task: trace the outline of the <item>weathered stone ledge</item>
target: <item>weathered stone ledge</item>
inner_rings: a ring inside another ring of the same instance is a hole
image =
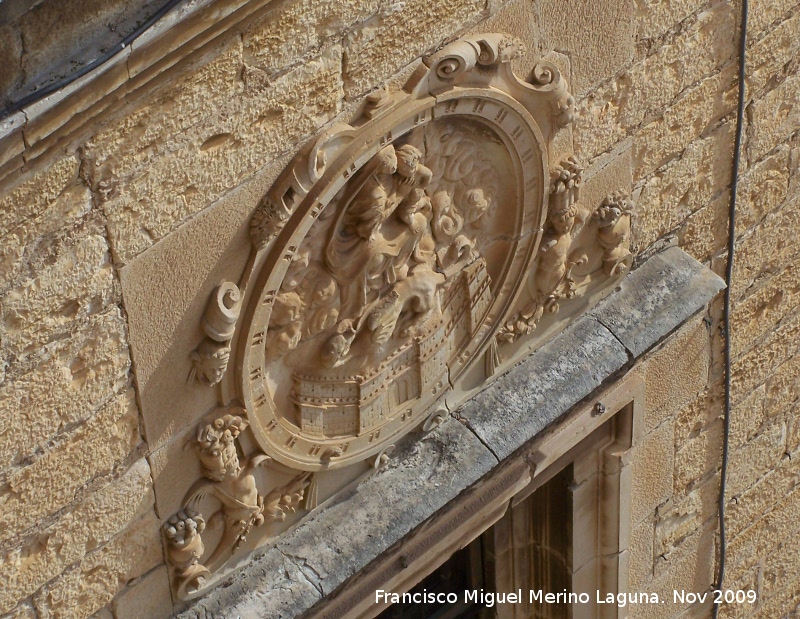
[[[431,433],[423,436],[415,432],[399,445],[391,464],[304,521],[209,593],[176,615],[180,619],[236,617],[290,618],[302,614],[338,588],[498,466],[499,460],[504,460],[617,373],[627,367],[703,308],[725,286],[721,279],[676,247],[655,255],[628,276],[604,302],[474,397]]]

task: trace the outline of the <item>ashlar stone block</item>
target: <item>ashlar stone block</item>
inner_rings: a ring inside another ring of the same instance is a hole
[[[774,371],[795,355],[798,347],[797,337],[800,330],[800,314],[793,314],[786,319],[750,350],[733,363],[731,372],[732,380],[732,398],[735,403],[745,398],[754,388],[768,380]]]
[[[663,115],[656,120],[647,124],[635,135],[633,156],[634,160],[634,181],[636,182],[674,158],[683,151],[687,144],[713,127],[718,120],[733,109],[735,101],[735,90],[733,86],[734,72],[732,66],[728,66],[719,73],[705,79],[695,86],[685,91],[673,105],[663,111]]]
[[[639,444],[635,445],[632,452],[631,515],[632,523],[637,524],[652,515],[656,507],[672,495],[674,462],[673,431],[672,423],[667,421],[643,438]]]
[[[735,18],[731,6],[726,3],[719,3],[699,14],[695,21],[643,59],[636,62],[578,102],[575,141],[576,153],[585,160],[591,160],[610,148],[614,143],[664,115],[666,109],[679,104],[681,99],[709,79],[718,76],[717,72],[735,52],[735,43],[727,27]],[[685,110],[667,120],[668,125],[687,124],[685,118],[691,111]],[[693,58],[692,64],[684,62],[687,57]],[[732,79],[732,75],[725,78],[729,84]]]
[[[137,580],[129,587],[123,590],[114,600],[112,604],[115,619],[165,619],[172,615],[172,601],[169,584],[169,579],[166,566],[161,565]]]
[[[726,122],[707,137],[698,139],[689,143],[678,158],[642,179],[634,195],[639,207],[633,233],[632,243],[640,250],[649,246],[659,238],[677,228],[693,213],[707,205],[729,185],[731,174],[730,153],[733,143],[732,126]]]
[[[160,545],[159,520],[151,511],[94,552],[89,554],[69,570],[41,589],[33,599],[40,619],[83,619],[90,616],[108,604],[126,582],[151,570],[163,561]]]
[[[777,211],[770,213],[748,234],[743,236],[738,246],[734,265],[732,298],[741,298],[757,280],[784,273],[785,265],[793,263],[800,252],[800,240],[797,235],[787,233],[787,231],[796,230],[800,224],[800,196],[787,202]]]
[[[747,154],[749,161],[754,162],[759,160],[774,148],[784,142],[800,125],[800,74],[796,73],[789,77],[778,86],[768,92],[761,98],[754,101],[751,106],[750,124],[748,134]]]
[[[96,491],[50,526],[36,533],[24,543],[0,558],[0,613],[5,611],[19,600],[31,595],[42,586],[88,554],[94,551],[152,508],[153,493],[149,467],[145,460],[139,460],[117,480]]]
[[[800,487],[795,487],[785,494],[777,497],[778,501],[761,518],[748,521],[741,532],[729,538],[728,549],[728,559],[731,571],[738,569],[743,570],[752,566],[785,539],[796,533],[800,519]],[[767,487],[762,487],[760,491],[766,491]]]
[[[647,382],[646,397],[645,432],[649,432],[680,410],[690,402],[706,387],[708,380],[710,337],[705,323],[701,318],[697,318],[669,340],[661,349],[653,353],[653,357],[644,363],[644,368]]]
[[[569,49],[572,62],[573,88],[578,94],[594,84],[613,77],[634,57],[635,11],[633,0],[617,0],[613,2],[598,3],[591,0],[578,0],[568,3],[552,0],[536,3],[543,48],[560,51]],[[591,24],[591,27],[577,28],[576,24]]]
[[[38,457],[30,464],[19,468],[8,474],[6,484],[0,491],[0,541],[4,542],[26,531],[50,515],[71,503],[79,494],[79,490],[88,482],[100,475],[107,474],[119,463],[127,457],[140,440],[138,429],[138,411],[135,404],[134,393],[130,390],[114,399],[83,425],[60,438],[53,446]]]
[[[407,64],[425,52],[432,50],[458,32],[477,22],[482,17],[485,4],[483,0],[410,0],[400,5],[395,5],[398,10],[385,11],[368,19],[346,35],[344,43],[344,73],[345,93],[348,99],[353,99],[377,87]]]
[[[0,471],[18,462],[64,428],[87,419],[101,406],[127,387],[130,362],[125,334],[125,323],[117,308],[91,318],[88,324],[77,330],[69,339],[59,340],[46,347],[37,358],[37,366],[24,374],[8,378],[0,384],[0,421],[4,430],[0,444]]]
[[[67,156],[56,160],[52,165],[35,173],[31,178],[27,179],[0,198],[0,230],[11,231],[17,228],[22,223],[43,213],[50,204],[77,178],[79,162],[76,156]]]
[[[151,137],[153,145],[137,151],[134,141],[121,140],[112,134],[109,138],[124,145],[124,151],[102,163],[97,182],[108,192],[103,208],[109,219],[109,231],[116,261],[125,263],[177,228],[179,224],[197,213],[246,180],[338,113],[341,105],[341,47],[332,47],[314,59],[274,79],[258,69],[237,65],[236,80],[242,80],[241,93],[223,89],[220,95],[227,93],[217,106],[217,114],[207,115],[209,102],[202,97],[206,87],[201,83],[185,86],[191,93],[188,103],[200,117],[197,123],[171,134],[169,125],[159,125],[159,134]],[[106,140],[94,140],[97,152],[103,151]],[[170,115],[180,115],[181,110],[173,108]]]
[[[102,311],[113,301],[115,292],[110,253],[101,222],[96,218],[86,222],[80,233],[67,242],[31,276],[6,290],[0,310],[0,354],[7,359],[19,360],[36,352],[37,348],[76,328],[89,317]]]
[[[244,59],[247,64],[271,74],[281,72],[319,53],[322,46],[339,37],[341,33],[370,18],[389,14],[402,8],[382,0],[294,0],[280,3],[246,30],[243,35],[243,49]]]

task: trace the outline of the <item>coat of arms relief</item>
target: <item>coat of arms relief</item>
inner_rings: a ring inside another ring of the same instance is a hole
[[[198,428],[188,447],[196,450],[203,474],[183,500],[183,509],[165,522],[163,529],[175,594],[185,600],[200,594],[238,557],[269,541],[337,491],[336,471],[378,469],[387,463],[395,442],[417,427],[432,428],[441,416],[560,328],[554,316],[568,314],[575,299],[597,298],[630,268],[632,257],[628,249],[632,204],[618,192],[598,204],[581,203],[582,165],[569,153],[551,161],[553,138],[573,121],[574,103],[556,66],[541,62],[526,81],[515,77],[509,64],[521,50],[520,42],[499,33],[459,39],[425,60],[399,93],[375,92],[353,123],[329,126],[296,157],[257,206],[251,221],[252,256],[239,282],[222,282],[210,300],[201,325],[206,336],[194,353],[191,380],[199,390],[222,385],[219,405]]]

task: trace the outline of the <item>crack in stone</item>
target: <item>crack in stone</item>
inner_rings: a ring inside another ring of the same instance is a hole
[[[306,558],[293,555],[290,555],[278,550],[284,558],[297,568],[297,569],[307,582],[319,593],[322,598],[325,594],[321,583],[322,577],[308,562]]]

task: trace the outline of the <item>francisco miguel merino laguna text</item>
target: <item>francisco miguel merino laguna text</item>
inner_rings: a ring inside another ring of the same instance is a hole
[[[460,596],[456,593],[430,592],[424,589],[420,591],[400,594],[383,590],[375,590],[375,604],[432,604],[457,603]],[[480,590],[463,590],[463,602],[468,603],[477,603],[489,608],[499,604],[519,604],[524,600],[522,588],[510,593],[491,592]],[[563,604],[588,604],[591,600],[589,592],[576,593],[565,590],[561,592],[545,592],[540,589],[527,591],[528,603]],[[615,604],[621,608],[631,604],[657,604],[661,602],[657,593],[601,593],[598,589],[595,600],[596,604]]]

